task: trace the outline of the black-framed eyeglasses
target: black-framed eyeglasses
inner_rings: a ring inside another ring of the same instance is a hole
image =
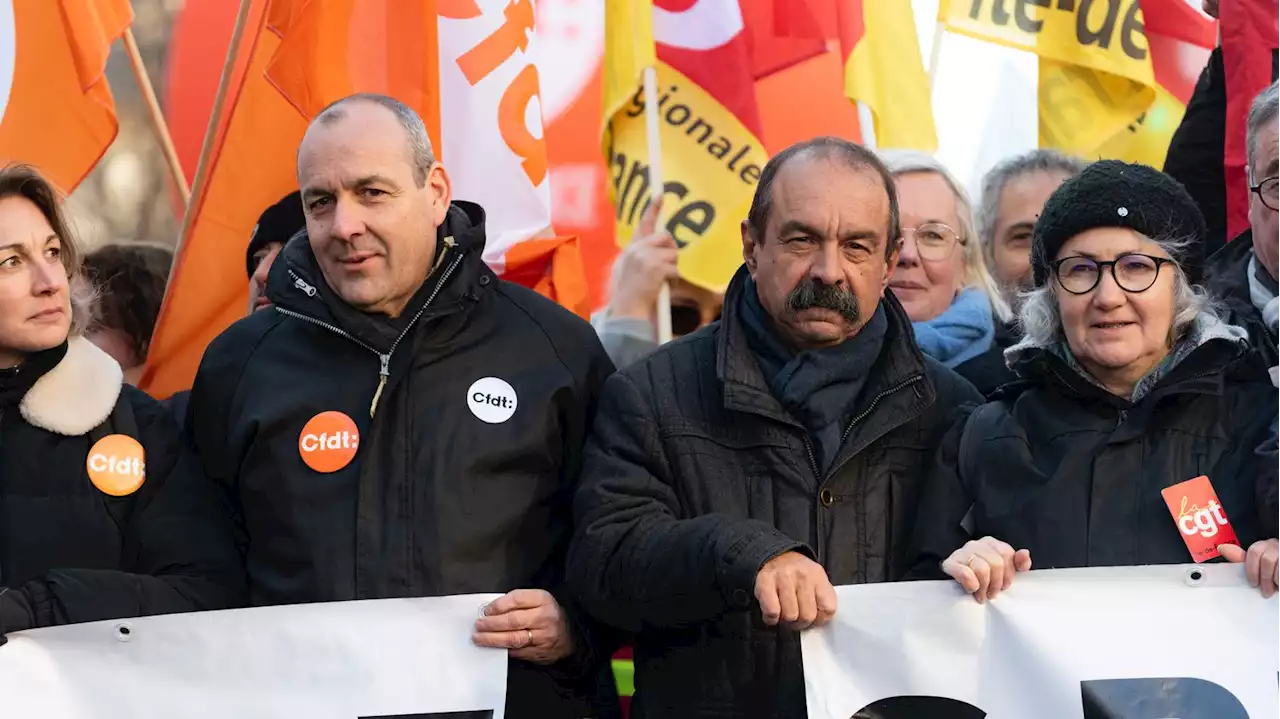
[[[1114,280],[1119,287],[1128,292],[1138,293],[1149,289],[1157,280],[1161,266],[1174,260],[1137,253],[1126,253],[1110,261],[1099,261],[1083,256],[1068,257],[1052,263],[1055,276],[1063,289],[1070,293],[1080,295],[1089,293],[1098,286],[1104,269],[1109,266]]]
[[[1265,207],[1274,211],[1280,209],[1280,177],[1274,176],[1263,179],[1259,184],[1249,188],[1252,193],[1257,194],[1260,200]]]

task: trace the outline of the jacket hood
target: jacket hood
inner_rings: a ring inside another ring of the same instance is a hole
[[[457,201],[451,204],[444,221],[437,230],[436,264],[401,314],[395,318],[363,312],[346,303],[327,284],[310,245],[307,232],[300,233],[288,242],[273,265],[268,276],[266,295],[276,307],[334,325],[380,352],[388,351],[390,345],[427,304],[432,302],[430,315],[461,307],[465,299],[476,299],[491,283],[493,276],[481,259],[485,244],[484,209],[473,203]]]

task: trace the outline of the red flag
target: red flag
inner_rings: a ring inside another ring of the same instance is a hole
[[[1254,97],[1275,80],[1275,58],[1280,21],[1276,0],[1234,0],[1221,3],[1220,16],[1223,57],[1227,97],[1227,109],[1224,164],[1227,201],[1227,239],[1232,240],[1248,228],[1248,185],[1246,167],[1246,126],[1249,109]]]
[[[808,0],[739,0],[752,62],[753,76],[758,79],[783,70],[827,51],[826,35],[816,18]]]

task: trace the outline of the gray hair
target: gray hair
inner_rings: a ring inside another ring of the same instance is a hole
[[[1258,180],[1254,176],[1254,164],[1259,138],[1267,124],[1275,120],[1280,113],[1280,83],[1273,82],[1253,99],[1247,118],[1247,161],[1249,180],[1251,184]]]
[[[317,115],[312,124],[331,125],[347,117],[345,105],[356,102],[365,102],[379,105],[391,111],[405,132],[409,147],[416,182],[420,188],[425,185],[427,176],[435,160],[428,133],[425,124],[419,115],[410,107],[397,99],[377,93],[358,93],[338,100],[328,105]]]
[[[978,235],[981,241],[986,261],[994,267],[996,225],[1000,210],[1001,195],[1010,182],[1035,173],[1063,174],[1070,178],[1080,173],[1087,165],[1085,161],[1051,149],[1037,149],[1002,160],[984,175],[981,187],[981,204],[976,217]]]
[[[914,150],[890,149],[879,152],[881,157],[894,177],[916,173],[932,173],[941,177],[954,195],[960,227],[959,232],[963,250],[964,286],[980,288],[987,296],[994,312],[1000,321],[1008,321],[1012,316],[1012,311],[995,284],[981,250],[976,234],[971,203],[964,188],[946,167],[930,154]]]
[[[885,253],[886,258],[892,253],[896,240],[901,236],[899,205],[892,175],[875,153],[863,146],[842,138],[827,136],[821,136],[793,144],[769,159],[759,177],[746,222],[748,227],[756,238],[763,241],[772,204],[772,186],[778,173],[787,162],[799,155],[821,159],[835,159],[851,169],[868,169],[876,173],[883,184],[889,200],[889,214]]]
[[[1042,285],[1023,293],[1018,318],[1018,324],[1023,340],[1019,344],[1028,344],[1040,347],[1048,347],[1065,340],[1056,292],[1053,287],[1054,281],[1052,277]],[[1171,265],[1175,269],[1174,284],[1174,313],[1168,340],[1171,346],[1181,338],[1199,317],[1221,319],[1219,307],[1210,293],[1201,286],[1191,284],[1182,268],[1176,262]],[[1155,240],[1172,257],[1200,242],[1193,238]]]

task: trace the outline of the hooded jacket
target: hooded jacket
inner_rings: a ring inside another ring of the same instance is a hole
[[[209,345],[193,388],[188,426],[212,477],[225,484],[236,499],[246,533],[251,602],[255,605],[462,594],[540,588],[553,592],[564,607],[576,635],[577,655],[548,669],[513,660],[509,670],[508,717],[591,717],[597,669],[608,657],[593,654],[593,632],[561,588],[563,555],[571,534],[570,500],[599,387],[613,368],[589,324],[534,292],[499,280],[480,259],[484,243],[483,211],[477,205],[454,203],[438,233],[439,263],[398,319],[372,316],[345,304],[326,286],[305,234],[290,241],[271,269],[266,290],[274,306],[241,320]],[[326,411],[343,413],[359,436],[326,437],[354,452],[347,464],[313,469],[302,456],[324,440],[307,423]]]
[[[916,559],[911,578],[944,578],[939,564],[970,539],[989,535],[1030,552],[1034,569],[1187,563],[1193,560],[1161,493],[1164,488],[1207,475],[1242,546],[1276,535],[1275,474],[1255,451],[1269,434],[1277,412],[1275,393],[1263,369],[1247,351],[1238,328],[1202,318],[1180,361],[1138,385],[1146,390],[1134,401],[1112,395],[1082,375],[1055,350],[1022,344],[1009,351],[1021,380],[998,391],[995,399],[948,433],[939,450],[923,499],[912,550]]]
[[[753,593],[756,575],[765,562],[788,551],[800,551],[821,563],[835,585],[900,579],[909,565],[906,547],[932,449],[965,403],[982,401],[969,384],[917,349],[906,313],[889,292],[881,301],[888,321],[880,353],[870,362],[861,394],[846,399],[855,408],[829,472],[818,469],[809,433],[772,393],[746,337],[741,303],[747,277],[742,269],[729,287],[722,319],[666,346],[607,380],[590,440],[575,508],[578,524],[569,560],[569,577],[583,602],[599,619],[635,634],[636,693],[631,706],[632,717],[805,717],[806,710],[799,632],[764,625]]]
[[[87,340],[73,337],[17,401],[0,406],[0,634],[51,625],[242,606],[244,599],[244,569],[234,540],[231,508],[217,487],[206,478],[165,408],[141,392],[124,384],[119,364]],[[96,441],[110,434],[127,434],[143,448],[143,481],[135,490],[114,497],[99,489],[91,479],[89,458]]]

